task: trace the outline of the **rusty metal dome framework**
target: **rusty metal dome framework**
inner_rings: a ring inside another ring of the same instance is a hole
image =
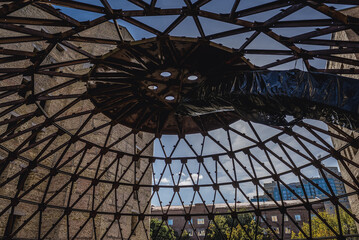
[[[324,239],[355,239],[359,234],[342,228],[342,211],[359,225],[359,218],[341,201],[359,194],[358,170],[359,163],[352,159],[359,146],[359,135],[331,122],[305,119],[300,116],[286,116],[286,126],[251,122],[232,109],[201,115],[176,115],[176,108],[185,96],[212,76],[220,73],[273,70],[277,67],[292,68],[299,60],[308,72],[356,76],[359,63],[353,56],[359,52],[359,42],[343,39],[333,39],[327,35],[344,31],[359,34],[359,19],[336,10],[337,5],[358,6],[358,0],[282,0],[259,2],[233,0],[224,13],[218,5],[221,1],[212,0],[156,1],[130,0],[126,1],[18,0],[0,2],[0,232],[5,239],[134,239],[139,236],[150,240],[149,217],[161,219],[161,225],[167,225],[170,217],[182,217],[185,221],[181,232],[188,228],[196,230],[190,218],[204,216],[217,226],[214,220],[216,215],[227,215],[234,219],[243,214],[251,214],[264,225],[272,239],[284,239],[284,228],[289,222],[295,226],[293,231],[302,233],[305,239],[322,239],[305,230],[288,212],[293,208],[303,207],[309,217],[318,216],[331,234]],[[286,205],[282,194],[279,201],[270,195],[264,184],[275,180],[277,188],[289,190],[299,202],[293,205]],[[318,203],[331,203],[335,209],[338,226],[332,226],[313,206]],[[277,231],[274,225],[263,215],[277,209],[281,215],[281,231]],[[346,186],[347,194],[337,194],[329,183],[328,174]],[[320,199],[310,199],[303,185],[305,180],[324,196]],[[274,205],[268,208],[250,199],[266,193]],[[327,190],[312,181],[313,171],[319,171],[325,181]],[[300,11],[306,8],[318,14],[320,18],[302,19]],[[302,196],[293,190],[287,183],[295,180],[302,184]],[[346,177],[340,176],[327,167],[337,161]],[[224,203],[228,208],[228,213],[217,213],[212,206],[217,203]],[[196,203],[204,203],[205,213],[190,211]],[[269,57],[270,61],[259,65],[252,56]],[[172,204],[180,205],[182,212],[174,214],[169,211]],[[151,202],[160,205],[161,213],[151,213]],[[237,206],[238,201],[247,201],[250,207],[244,210]],[[325,68],[320,60],[338,63],[331,68]],[[248,239],[257,239],[258,232],[250,233],[244,228]],[[266,40],[253,48],[251,44],[264,36]],[[156,29],[155,18],[160,18],[162,30]],[[160,229],[153,229],[152,239],[156,239]],[[194,230],[194,239],[203,239]],[[278,45],[264,46],[270,40]],[[224,240],[227,236],[219,229],[219,234]],[[217,26],[217,32],[210,31],[212,26]],[[134,40],[131,35],[144,35]]]

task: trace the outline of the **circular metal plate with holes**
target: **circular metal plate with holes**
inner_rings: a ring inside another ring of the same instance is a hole
[[[180,116],[176,114],[176,107],[179,101],[203,81],[212,77],[218,78],[235,71],[250,70],[249,63],[239,58],[232,49],[216,44],[191,38],[169,38],[152,39],[124,44],[103,57],[103,61],[92,73],[87,85],[90,98],[96,107],[107,116],[114,121],[138,130],[162,134],[183,134],[203,132],[219,128],[224,124],[229,124],[239,119],[235,112],[221,112],[199,116]]]

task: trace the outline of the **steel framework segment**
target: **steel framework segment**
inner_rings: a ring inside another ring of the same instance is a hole
[[[144,79],[144,72],[159,73],[176,69],[185,69],[190,75],[189,59],[194,58],[203,46],[227,51],[225,62],[230,66],[253,71],[264,70],[301,59],[309,72],[319,72],[339,74],[358,74],[358,61],[347,56],[358,53],[358,42],[323,39],[319,37],[345,30],[358,31],[358,18],[347,16],[325,4],[359,5],[359,1],[310,1],[285,1],[279,0],[242,9],[239,1],[233,1],[233,5],[228,12],[222,14],[203,9],[214,0],[184,1],[182,7],[165,9],[155,1],[129,0],[138,10],[117,9],[112,7],[113,1],[102,0],[97,4],[68,0],[20,0],[15,1],[3,1],[0,10],[0,28],[7,33],[0,37],[1,50],[0,66],[1,92],[0,146],[3,158],[0,163],[1,189],[11,186],[17,186],[11,191],[0,191],[0,196],[5,204],[0,210],[0,216],[6,219],[4,238],[15,239],[22,235],[33,221],[38,221],[36,239],[47,239],[64,221],[67,239],[76,239],[88,225],[92,225],[94,237],[105,239],[113,228],[118,229],[121,238],[131,238],[147,217],[160,217],[167,226],[169,208],[176,198],[183,206],[187,201],[191,207],[195,201],[203,202],[207,211],[203,216],[211,217],[224,214],[211,212],[205,191],[213,191],[213,203],[220,201],[227,204],[230,216],[238,220],[238,214],[250,213],[257,216],[257,222],[261,218],[274,239],[283,239],[285,222],[282,222],[282,232],[278,234],[261,213],[279,209],[283,217],[289,209],[300,206],[305,207],[309,216],[313,214],[322,220],[332,234],[327,238],[348,239],[359,235],[345,232],[340,225],[335,229],[312,208],[314,203],[329,201],[337,208],[337,222],[341,221],[340,208],[359,224],[359,218],[338,200],[359,193],[359,183],[353,173],[359,166],[353,159],[347,157],[343,152],[358,149],[359,139],[329,123],[332,130],[317,126],[312,122],[298,118],[289,122],[288,126],[263,126],[247,121],[241,121],[239,125],[233,125],[233,119],[242,119],[235,112],[227,113],[231,116],[227,119],[219,113],[191,117],[191,131],[186,131],[189,127],[179,118],[171,124],[178,138],[172,148],[166,148],[164,143],[170,112],[181,99],[188,76],[179,71],[177,81],[169,81],[165,78],[159,78],[165,89],[162,94],[153,94],[144,98],[163,103],[166,111],[146,110],[138,99],[143,96],[142,91],[133,97],[133,81],[140,76],[139,83]],[[84,87],[80,92],[73,91],[80,85],[85,86],[94,80],[100,82],[115,82],[121,91],[116,97],[107,99],[107,107],[112,108],[114,103],[121,100],[124,108],[100,124],[89,128],[88,123],[109,109],[104,106],[93,106],[77,111],[76,104],[92,101],[94,95]],[[258,203],[251,202],[245,184],[250,184],[258,198],[260,193],[269,194],[262,182],[271,180],[277,181],[277,187],[287,189],[301,201],[299,205],[285,206],[282,196],[280,202],[271,197],[276,207],[264,208]],[[139,48],[149,39],[132,42],[125,39],[117,20],[122,20],[156,36],[151,41],[158,43],[158,54]],[[311,167],[330,174],[353,190],[343,195],[336,196],[324,173],[328,191],[316,185],[305,172]],[[187,18],[191,18],[199,33],[198,39],[176,38],[188,49],[180,54],[169,39],[172,31]],[[295,175],[299,182],[308,181],[325,195],[324,199],[311,200],[296,193],[284,179],[291,174]],[[154,134],[139,152],[129,152],[117,146],[130,138],[135,149],[139,131],[146,130],[145,126],[152,117]],[[114,39],[89,36],[81,33],[113,20],[118,37]],[[260,34],[264,34],[286,48],[287,50],[247,48]],[[63,46],[80,55],[76,59],[49,63],[47,58],[54,49]],[[306,6],[326,15],[329,19],[284,20]],[[151,18],[157,16],[177,16],[163,32],[141,21],[141,17]],[[126,211],[128,204],[141,189],[152,189],[151,195],[142,208],[138,199],[138,213]],[[236,38],[245,33],[251,34],[238,49],[227,49],[212,42],[225,37]],[[230,207],[224,188],[233,186],[235,203],[240,196],[251,204],[251,208],[245,211]],[[202,18],[236,26],[234,29],[207,35]],[[334,173],[324,165],[331,157],[337,159],[351,175],[352,183]],[[52,7],[57,6],[101,14],[94,19],[89,21],[76,20],[76,16]],[[248,61],[247,54],[269,55],[273,56],[282,55],[288,57],[259,66]],[[334,69],[317,69],[310,64],[311,59],[323,59],[353,66]],[[50,18],[16,16],[16,12],[27,7],[33,7],[49,14]],[[18,206],[33,206],[31,213],[17,226],[13,225]],[[288,28],[319,27],[294,36],[281,36],[275,30]],[[131,114],[135,114],[129,129],[124,135],[118,136],[114,129]],[[137,216],[136,222],[129,233],[122,232],[122,219],[126,216]],[[81,213],[86,216],[79,229],[71,229],[71,215]],[[43,42],[45,48],[40,51],[13,47],[19,44]],[[154,216],[147,211],[155,198],[163,208],[163,215]],[[157,140],[163,152],[158,156],[146,155],[145,152]],[[53,221],[52,227],[44,227],[48,210],[61,212]],[[98,55],[91,51],[99,44],[106,45],[116,50]],[[258,22],[245,19],[266,12],[272,14],[266,21]],[[318,239],[303,229],[289,214],[289,219],[307,239]],[[87,194],[91,195],[92,207],[82,209],[78,204]],[[98,216],[109,218],[109,223],[103,232],[97,227]],[[325,137],[331,137],[346,143],[339,149],[335,149]],[[168,209],[162,205],[164,189],[172,192]],[[40,199],[29,198],[42,183],[46,186]],[[25,184],[34,170],[45,173],[31,184]],[[68,201],[62,205],[55,203],[54,199],[65,192],[69,193]],[[74,190],[74,186],[82,180],[90,183],[78,195]],[[91,67],[84,73],[66,69],[88,63]],[[117,199],[119,190],[124,186],[131,189],[122,202]],[[101,209],[108,199],[114,200],[115,210],[109,211]],[[110,188],[99,200],[95,196],[100,186]],[[310,46],[329,46],[325,49],[307,50],[302,48],[303,43]],[[228,138],[224,141],[211,129],[218,127]],[[114,165],[118,169],[112,179],[104,178]],[[186,200],[183,192],[192,188],[192,200]],[[189,156],[176,153],[185,146],[191,152]],[[175,96],[175,103],[164,100],[170,91]],[[187,219],[199,215],[190,211],[180,215]],[[205,148],[208,141],[219,151],[214,153]],[[123,181],[131,170],[134,175],[134,182]],[[148,173],[153,174],[153,182],[141,182]],[[201,133],[200,141],[185,133],[192,132]],[[45,89],[37,88],[45,81],[54,83]],[[181,185],[183,173],[189,177],[189,184]],[[8,171],[11,164],[24,166],[15,171]],[[75,122],[79,124],[75,132],[66,128]],[[247,144],[238,147],[234,141],[238,137]],[[104,130],[105,136],[102,141],[97,140],[97,134]],[[95,175],[89,177],[86,171],[95,167]],[[135,165],[141,160],[146,165],[139,170]],[[59,175],[63,180],[60,185],[53,188]],[[206,176],[207,182],[201,182],[200,174]],[[160,168],[160,178],[154,173],[156,168]],[[51,110],[45,107],[50,102],[54,103]],[[273,131],[270,137],[264,137],[267,131]],[[76,167],[72,169],[66,167],[73,162]],[[121,56],[121,51],[125,51],[129,58]],[[50,27],[52,31],[44,31],[43,26]],[[161,179],[170,176],[167,184]],[[320,149],[322,156],[314,156]],[[284,8],[278,13],[269,12]],[[249,238],[256,238],[246,231]],[[149,239],[149,233],[145,232],[144,236]],[[279,147],[275,152],[272,145]],[[76,145],[76,151],[69,150]],[[279,166],[285,166],[284,170],[280,170]],[[105,163],[104,158],[112,159]],[[171,67],[167,64],[171,58]],[[194,73],[198,77],[203,73]],[[55,159],[50,165],[49,159]],[[21,81],[14,81],[19,76]],[[137,89],[144,89],[148,84]],[[242,130],[245,124],[247,131]]]

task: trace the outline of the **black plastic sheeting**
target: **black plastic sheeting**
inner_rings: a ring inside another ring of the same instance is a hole
[[[209,77],[190,93],[183,97],[177,108],[177,114],[195,116],[225,111],[236,111],[242,119],[272,125],[286,125],[290,124],[286,120],[287,114],[296,118],[303,118],[314,119],[343,126],[359,132],[359,80],[326,73],[321,73],[305,72],[298,70],[291,70],[287,71],[256,71],[242,72],[226,75]]]

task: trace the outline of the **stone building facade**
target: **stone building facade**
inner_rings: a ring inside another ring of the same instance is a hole
[[[227,204],[218,204],[212,205],[196,204],[192,206],[185,206],[185,212],[182,206],[171,206],[168,211],[168,207],[152,207],[152,214],[160,214],[164,211],[167,211],[168,216],[167,224],[178,233],[181,233],[183,228],[189,233],[190,239],[205,239],[207,229],[208,229],[210,222],[207,215],[200,215],[203,214],[207,214],[209,211],[215,213],[228,213],[229,209]],[[284,231],[283,239],[291,239],[292,232],[298,233],[298,229],[288,216],[284,215],[278,210],[274,210],[277,206],[274,202],[270,201],[265,202],[260,202],[259,206],[262,211],[262,216],[267,221],[268,225],[264,222],[263,218],[259,219],[260,226],[267,230],[270,225],[274,231],[279,234]],[[288,201],[283,201],[288,211],[288,215],[300,226],[305,222],[309,222],[308,210],[306,210],[304,206],[300,206],[301,202],[298,200],[286,200]],[[230,203],[229,205],[233,210],[235,207],[238,209],[248,210],[252,208],[250,203]],[[323,202],[313,203],[313,209],[318,212],[321,211],[325,211]],[[177,215],[182,215],[190,211],[194,216],[190,221],[186,221],[184,216],[174,216]],[[272,210],[265,210],[266,208]],[[283,221],[284,226],[281,225]]]
[[[130,214],[145,212],[150,213],[150,207],[146,208],[151,194],[151,188],[141,188],[132,194],[132,184],[142,183],[151,184],[152,176],[151,168],[146,168],[149,161],[141,158],[132,168],[132,158],[128,156],[121,156],[110,151],[102,153],[100,148],[72,139],[69,134],[61,132],[63,128],[71,134],[89,132],[110,121],[101,113],[81,115],[75,118],[65,117],[94,108],[88,99],[75,103],[63,113],[59,113],[64,107],[70,105],[74,99],[68,98],[52,100],[43,100],[30,104],[21,104],[8,112],[6,102],[13,101],[21,101],[29,96],[31,92],[27,91],[0,96],[0,134],[2,139],[0,145],[0,236],[10,236],[21,239],[66,239],[70,238],[81,239],[100,239],[102,235],[107,239],[129,239],[132,229],[136,228],[130,239],[146,239],[145,233],[149,227],[149,221],[147,217],[137,226],[138,219]],[[92,64],[87,62],[61,66],[64,62],[83,59],[83,55],[67,46],[57,44],[40,65],[59,63],[59,67],[49,70],[71,74],[85,74],[91,71]],[[69,77],[40,75],[33,76],[19,75],[0,82],[0,87],[31,84],[33,79],[35,94],[40,94],[60,85],[65,85],[73,78]],[[15,44],[0,44],[1,49],[14,50],[20,53],[28,54],[29,58],[4,64],[0,61],[0,68],[26,68],[32,64],[31,59],[32,53],[46,50],[50,43],[43,41],[26,41]],[[140,152],[144,155],[151,156],[153,152],[153,145],[146,145],[152,138],[151,134],[140,132],[113,145],[112,149],[133,154]],[[113,125],[83,136],[83,139],[103,147],[108,146],[132,131],[124,126]],[[78,36],[105,37],[117,40],[119,39],[115,26],[110,21],[83,31]],[[15,17],[32,17],[44,19],[58,19],[52,15],[34,6],[29,6],[10,14]],[[75,47],[86,51],[94,56],[99,56],[112,50],[117,46],[100,44],[70,43]],[[47,95],[66,96],[86,93],[86,83],[78,81]],[[47,33],[54,33],[71,29],[65,26],[45,26],[25,25],[26,27]],[[57,126],[52,125],[36,128],[47,119],[37,111],[39,106],[49,117],[57,115],[63,118],[57,122]],[[0,28],[0,37],[22,37],[27,35]],[[133,40],[126,28],[119,27],[126,42]],[[27,170],[32,161],[41,162],[41,166],[37,165],[29,171]],[[113,214],[120,211],[125,214],[115,221]],[[60,170],[49,177],[50,169],[57,166]],[[113,191],[111,182],[119,181],[119,186]],[[9,152],[17,153],[8,164]],[[43,140],[43,142],[34,147],[30,145]],[[11,205],[13,199],[21,199],[20,201]],[[21,127],[13,128],[23,120]],[[33,130],[20,135],[29,128]],[[72,177],[78,178],[76,181],[70,181]],[[72,210],[65,210],[70,206],[74,206]],[[100,179],[95,185],[93,179]],[[62,135],[54,137],[60,131]],[[8,57],[5,53],[1,57]]]
[[[352,164],[348,163],[344,161],[338,161],[341,173],[344,179],[358,188],[359,172],[359,168]],[[356,33],[351,30],[344,31],[338,32],[332,35],[332,39],[336,40],[349,41],[359,41],[359,37]],[[351,146],[340,152],[343,156],[351,160],[357,164],[359,164],[359,158],[358,147]],[[359,219],[359,194],[354,194],[348,197],[352,213],[353,212]],[[339,131],[337,129],[329,128],[329,130],[337,134],[346,135],[350,138],[359,138],[359,133],[339,126]],[[328,61],[327,66],[328,69],[346,69],[357,68],[359,67],[343,63]],[[336,138],[332,137],[332,141],[335,149],[340,149],[347,144],[346,142]],[[342,11],[346,15],[358,17],[359,15],[359,8],[350,8]],[[359,53],[353,54],[344,54],[345,58],[350,58],[355,60],[359,60]],[[345,184],[346,192],[349,193],[353,193],[354,189]],[[359,76],[356,74],[345,74],[344,76],[355,78],[359,79]],[[357,222],[357,227],[359,230],[359,225]],[[342,56],[338,53],[338,57]],[[342,131],[342,133],[338,132]]]

